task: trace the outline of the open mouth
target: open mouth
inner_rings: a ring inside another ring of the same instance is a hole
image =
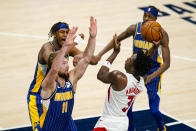
[[[63,40],[62,38],[62,41],[66,41],[65,37]]]

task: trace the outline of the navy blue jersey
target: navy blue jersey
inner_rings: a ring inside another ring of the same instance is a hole
[[[144,50],[145,51],[150,49],[153,45],[153,43],[147,41],[142,38],[141,32],[142,22],[138,22],[136,25],[135,34],[134,33],[133,44],[133,54],[137,53],[140,49]],[[152,59],[153,59],[153,61],[152,68],[159,68],[161,66],[162,62],[161,50],[161,46],[159,46],[158,50],[157,50]],[[150,71],[152,74],[152,70]]]
[[[33,81],[32,81],[29,89],[29,93],[36,93],[40,94],[41,90],[41,84],[43,80],[47,74],[49,70],[48,65],[43,65],[38,62],[38,59],[37,61],[36,67],[35,71]],[[55,53],[57,50],[54,46],[52,42],[49,42],[53,47]]]
[[[43,130],[55,130],[59,131],[63,130],[63,131],[67,129],[70,125],[69,121],[70,121],[73,108],[74,102],[74,98],[72,90],[73,87],[70,81],[67,81],[63,87],[62,88],[58,82],[57,83],[57,84],[55,92],[53,93],[49,99],[45,100],[43,100],[43,105],[45,109],[43,115],[43,116],[40,121],[40,124]],[[42,126],[43,124],[43,128]]]

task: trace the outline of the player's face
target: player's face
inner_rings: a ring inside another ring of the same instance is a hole
[[[150,21],[156,21],[156,17],[152,14],[148,12],[145,12],[143,16],[143,22]]]
[[[68,75],[69,67],[68,63],[69,59],[68,57],[64,57],[63,62],[61,65],[61,67],[59,73],[60,76],[67,76]]]
[[[62,42],[65,41],[69,31],[69,29],[63,28],[59,30],[55,33],[55,38],[56,38],[59,45],[62,46]]]
[[[127,60],[125,62],[125,68],[126,70],[130,70],[130,67],[134,66],[133,65],[133,63],[136,58],[137,54],[133,54],[131,57],[127,58]]]

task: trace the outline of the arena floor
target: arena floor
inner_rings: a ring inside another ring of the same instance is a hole
[[[0,57],[1,62],[0,67],[0,119],[0,130],[17,127],[21,127],[30,125],[29,117],[26,98],[29,86],[33,77],[37,59],[38,52],[44,42],[48,41],[47,35],[52,25],[59,21],[65,21],[71,26],[78,26],[78,33],[84,33],[87,41],[89,35],[88,30],[90,16],[94,16],[98,22],[98,28],[97,43],[95,55],[111,40],[114,33],[118,34],[125,30],[130,25],[142,20],[143,12],[140,8],[150,5],[154,5],[162,11],[164,16],[158,18],[158,21],[168,33],[170,39],[171,65],[169,69],[164,73],[162,81],[162,89],[160,109],[176,118],[180,121],[189,125],[194,128],[196,128],[196,51],[196,7],[196,1],[188,0],[157,1],[119,0],[82,0],[84,1],[77,0],[73,1],[69,0],[7,0],[5,1],[1,0],[0,9]],[[78,84],[73,113],[73,117],[76,119],[80,118],[100,115],[102,112],[105,98],[108,86],[97,80],[96,75],[101,65],[110,54],[108,52],[96,66],[89,66],[85,74]],[[122,47],[121,52],[111,68],[124,71],[124,62],[132,51],[132,37],[122,42]],[[148,102],[146,90],[137,97],[134,106],[134,110],[148,109]],[[84,51],[85,45],[79,45],[78,48]]]

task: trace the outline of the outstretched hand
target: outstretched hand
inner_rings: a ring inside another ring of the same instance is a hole
[[[117,34],[115,32],[115,35],[113,37],[113,46],[114,52],[115,52],[119,53],[120,51],[121,42],[120,44],[117,40]]]
[[[153,41],[153,43],[155,46],[159,46],[162,38],[162,33],[160,33],[160,40],[158,41]]]
[[[70,47],[75,46],[74,41],[74,40],[76,37],[76,35],[75,35],[77,31],[78,27],[72,27],[72,28],[69,32],[67,36],[66,41],[63,41],[63,44],[61,45],[66,46],[72,46]]]
[[[93,16],[90,17],[90,22],[89,33],[91,38],[95,38],[97,34],[97,23],[96,18],[95,20]]]

